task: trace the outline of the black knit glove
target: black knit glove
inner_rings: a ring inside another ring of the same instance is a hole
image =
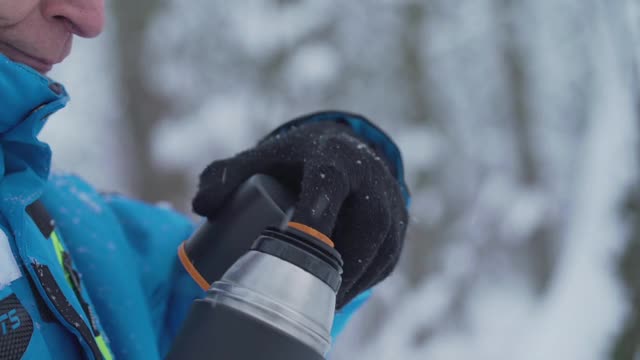
[[[198,193],[193,201],[193,210],[200,215],[212,218],[228,196],[241,184],[253,175],[260,173],[272,176],[299,194],[292,221],[306,225],[331,238],[344,261],[343,281],[337,297],[337,307],[341,308],[359,294],[387,277],[395,267],[402,248],[408,216],[402,192],[387,160],[353,132],[349,126],[338,122],[324,121],[295,127],[282,134],[269,136],[253,148],[228,159],[213,162],[201,173]]]

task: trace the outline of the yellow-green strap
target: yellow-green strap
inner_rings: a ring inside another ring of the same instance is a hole
[[[64,255],[63,255],[65,251],[61,241],[56,232],[57,231],[52,231],[50,237],[52,241],[56,255],[60,265],[63,269],[67,283],[73,288],[74,285],[70,277],[64,266]]]
[[[64,254],[65,250],[61,240],[55,230],[50,235],[56,255],[60,265],[63,269],[66,279],[69,285],[73,288],[75,287],[70,275],[64,265]],[[113,360],[113,356],[103,336],[99,335],[100,336],[93,336],[101,353],[104,359],[105,360]],[[91,316],[88,313],[87,316]],[[80,290],[78,288],[78,293]]]
[[[98,335],[100,336],[95,337],[95,339],[99,349],[103,356],[105,360],[113,360],[113,357],[109,348],[104,339],[102,335]]]
[[[63,266],[63,258],[64,248],[56,232],[54,230],[51,234],[51,240],[52,240],[56,255],[61,266]]]

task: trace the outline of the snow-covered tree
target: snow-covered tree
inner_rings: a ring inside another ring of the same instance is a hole
[[[121,0],[112,2],[112,27],[97,43],[81,42],[79,50],[54,76],[67,83],[75,102],[45,130],[54,147],[56,167],[79,171],[102,186],[155,201],[167,199],[186,210],[199,172],[209,161],[241,151],[278,124],[303,113],[326,108],[338,108],[363,113],[389,131],[403,149],[412,196],[412,222],[400,269],[376,290],[375,295],[336,344],[332,359],[629,359],[640,354],[640,248],[638,244],[638,84],[640,45],[640,6],[635,0],[379,0],[358,2],[306,0],[194,1],[135,2]],[[68,129],[88,121],[95,123],[93,135],[80,137]],[[79,154],[81,148],[102,150]]]

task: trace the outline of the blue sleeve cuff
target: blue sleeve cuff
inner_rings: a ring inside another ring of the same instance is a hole
[[[371,289],[364,292],[359,295],[346,305],[340,310],[336,312],[334,319],[331,336],[334,341],[343,331],[347,324],[351,318],[368,300],[372,296],[372,291]]]

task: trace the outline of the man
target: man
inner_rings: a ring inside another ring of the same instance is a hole
[[[67,103],[68,96],[61,85],[46,77],[46,73],[69,54],[73,36],[95,37],[102,31],[104,20],[104,0],[0,0],[0,184],[0,359],[34,358],[155,359],[166,354],[192,300],[203,293],[177,261],[176,248],[194,231],[193,226],[183,215],[116,195],[103,195],[74,175],[50,175],[50,149],[36,138],[49,116]],[[371,287],[386,277],[395,266],[401,249],[407,221],[408,192],[404,184],[402,164],[398,149],[384,133],[361,116],[339,112],[322,112],[301,117],[278,128],[254,147],[232,158],[214,162],[202,173],[193,206],[198,215],[213,218],[224,199],[248,178],[257,173],[268,173],[299,192],[299,198],[292,220],[331,238],[344,260],[343,284],[338,292],[334,337],[348,317],[362,302]]]

